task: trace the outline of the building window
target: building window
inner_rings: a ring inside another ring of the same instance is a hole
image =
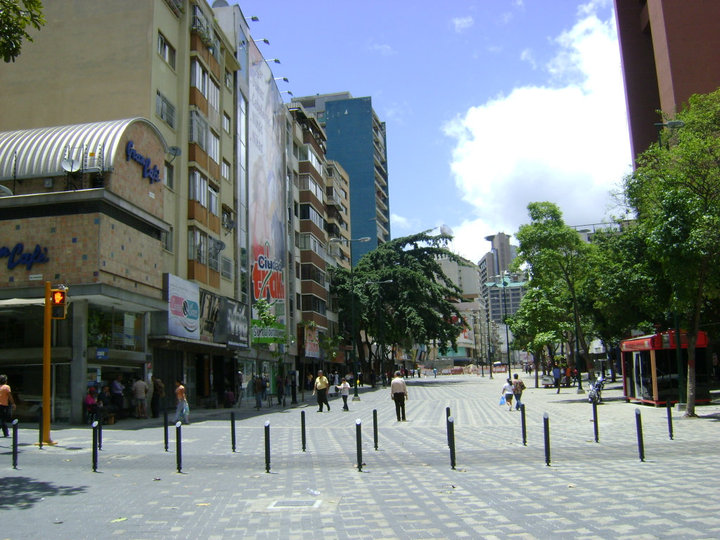
[[[223,113],[223,128],[226,133],[231,134],[231,118],[227,113]]]
[[[165,37],[160,33],[158,33],[158,53],[169,66],[175,69],[176,53],[175,49],[171,46]]]
[[[173,230],[172,228],[168,231],[162,231],[161,238],[162,246],[164,250],[172,253],[174,250],[173,242],[174,240]]]
[[[206,120],[198,110],[192,110],[190,116],[190,141],[199,145],[203,150],[208,151],[208,142],[209,128]]]
[[[175,108],[167,98],[157,91],[156,98],[156,114],[162,119],[171,127],[175,128]]]
[[[220,89],[218,85],[210,78],[208,85],[208,93],[207,98],[209,107],[215,111],[219,116],[220,104]]]
[[[218,136],[212,131],[208,131],[208,145],[206,150],[210,158],[216,163],[220,163],[220,141]]]
[[[219,216],[219,193],[218,189],[211,185],[208,185],[208,209],[212,215]]]
[[[225,247],[224,243],[213,237],[208,237],[208,265],[212,270],[219,271],[220,267],[219,263],[220,259],[220,254],[221,250]]]
[[[196,87],[207,100],[208,97],[208,83],[209,77],[208,73],[200,63],[195,58],[191,62],[191,86]]]
[[[202,264],[207,264],[207,237],[205,233],[195,228],[190,228],[188,231],[188,259],[197,261]]]
[[[221,274],[223,278],[232,279],[233,275],[233,268],[232,261],[229,257],[221,256]]]
[[[171,189],[174,189],[174,168],[172,164],[165,162],[164,170],[164,174],[165,182],[166,186]]]
[[[310,219],[316,226],[322,230],[325,230],[325,221],[315,208],[308,204],[300,204],[300,214],[299,218],[302,220]]]
[[[231,166],[229,162],[225,160],[223,160],[221,166],[221,177],[225,180],[230,181],[231,179]]]
[[[207,199],[208,197],[208,180],[200,173],[198,171],[192,170],[189,175],[189,199],[196,201],[204,207],[207,207],[208,203]]]

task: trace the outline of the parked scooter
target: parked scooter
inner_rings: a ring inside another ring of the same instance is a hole
[[[596,402],[594,403],[598,404],[602,402],[602,391],[604,387],[605,379],[601,374],[594,382],[591,387],[588,393],[588,401],[591,403]]]

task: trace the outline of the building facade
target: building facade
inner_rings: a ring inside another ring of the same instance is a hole
[[[684,105],[692,94],[713,92],[720,85],[720,34],[717,30],[717,22],[720,17],[720,3],[710,0],[615,0],[615,10],[625,86],[633,159],[658,140],[657,123],[664,121],[657,113],[659,109],[671,117]]]

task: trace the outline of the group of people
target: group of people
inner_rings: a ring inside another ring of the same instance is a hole
[[[513,399],[514,401],[515,410],[519,410],[522,406],[521,398],[525,387],[524,383],[517,373],[515,373],[512,378],[507,378],[506,382],[502,388],[501,395],[501,404],[506,404],[508,407],[508,411],[513,411]]]

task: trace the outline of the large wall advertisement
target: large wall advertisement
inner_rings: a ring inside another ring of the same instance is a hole
[[[249,42],[248,162],[249,166],[249,230],[251,242],[251,283],[253,303],[262,298],[274,306],[274,311],[281,323],[285,323],[285,288],[284,273],[286,262],[286,221],[284,149],[285,116],[283,103],[271,70],[253,42]]]

